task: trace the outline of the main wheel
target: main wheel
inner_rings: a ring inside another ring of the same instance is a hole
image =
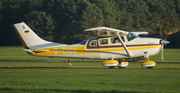
[[[122,69],[126,67],[120,67],[119,65],[119,69],[120,68]]]
[[[152,69],[154,67],[147,67],[148,69]]]
[[[109,68],[115,68],[115,66],[109,66]]]

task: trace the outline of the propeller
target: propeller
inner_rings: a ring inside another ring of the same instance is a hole
[[[163,58],[164,54],[164,50],[163,52],[164,48],[164,45],[170,43],[169,41],[163,40],[163,34],[162,36],[161,25],[159,29],[160,30],[161,40],[160,42],[161,46],[161,58],[164,62],[164,56]]]
[[[163,52],[164,44],[162,44],[163,37],[161,29],[161,27],[160,25],[159,32],[160,30],[161,40],[161,58],[164,62],[164,56],[163,58],[164,54],[164,50]]]

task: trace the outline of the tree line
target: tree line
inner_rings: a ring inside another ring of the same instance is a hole
[[[180,1],[178,0],[1,0],[0,3],[0,46],[18,45],[22,45],[12,26],[14,23],[18,23],[23,21],[31,27],[38,35],[44,39],[51,41],[70,44],[79,42],[94,36],[94,34],[90,33],[84,32],[84,29],[92,27],[101,26],[105,26],[124,30],[131,31],[148,31],[150,35],[158,37],[160,36],[159,31],[159,27],[162,26],[162,31],[164,35],[172,35],[171,34],[175,35],[180,32],[179,27],[180,29]],[[174,43],[177,48],[179,46],[177,43],[180,41],[178,40]],[[170,41],[174,39],[170,36],[169,37]],[[177,35],[176,39],[180,39]],[[175,46],[171,44],[171,47]]]

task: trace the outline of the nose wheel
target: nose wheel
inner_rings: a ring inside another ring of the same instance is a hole
[[[148,69],[152,69],[156,64],[156,62],[152,61],[149,60],[149,56],[148,52],[144,52],[144,58],[148,59],[147,60],[146,62],[142,62],[141,65],[143,67],[147,67]]]
[[[151,69],[157,64],[153,61],[145,61],[147,62],[142,62],[141,65],[143,67],[148,67],[146,68]]]

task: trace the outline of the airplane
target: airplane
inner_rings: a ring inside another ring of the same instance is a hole
[[[130,61],[147,60],[146,62],[142,62],[141,65],[142,67],[153,68],[156,64],[156,62],[148,60],[150,59],[148,58],[157,54],[158,54],[161,50],[162,52],[161,56],[163,60],[163,48],[164,44],[167,44],[171,42],[162,39],[156,38],[141,37],[138,35],[144,34],[148,34],[148,32],[130,32],[112,28],[100,26],[101,27],[95,27],[83,30],[85,31],[89,31],[94,32],[97,37],[95,37],[88,39],[76,44],[71,44],[71,45],[59,43],[52,42],[44,40],[37,35],[28,25],[23,22],[19,23],[17,23],[13,25],[13,26],[21,41],[25,49],[22,50],[26,51],[29,55],[35,56],[50,57],[50,58],[54,57],[69,58],[90,59],[95,59],[106,60],[102,62],[102,66],[108,67],[111,68],[120,67],[118,68],[123,68],[127,67],[129,63],[127,62]]]

